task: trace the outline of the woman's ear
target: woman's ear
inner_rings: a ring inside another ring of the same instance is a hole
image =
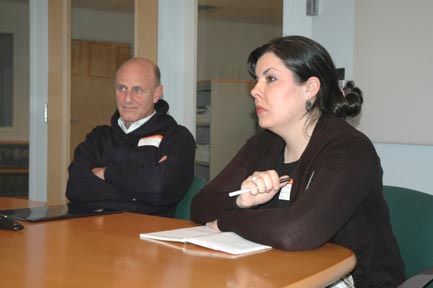
[[[311,100],[315,99],[315,97],[318,93],[320,89],[320,81],[318,77],[312,76],[314,77],[311,77],[307,80],[305,85],[306,89],[307,99]]]

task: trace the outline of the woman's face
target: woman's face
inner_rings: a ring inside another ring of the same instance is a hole
[[[290,127],[302,120],[306,112],[305,105],[307,98],[305,85],[296,83],[293,74],[274,53],[268,52],[259,59],[256,66],[256,84],[250,92],[255,101],[256,110],[259,120],[259,125],[276,133]]]

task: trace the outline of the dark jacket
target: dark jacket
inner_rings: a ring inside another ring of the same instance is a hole
[[[249,139],[226,168],[193,199],[191,212],[192,220],[202,224],[217,219],[219,228],[223,231],[233,231],[248,239],[285,250],[295,250],[314,249],[328,242],[339,244],[353,250],[357,258],[357,265],[352,274],[357,288],[363,287],[392,288],[404,280],[404,267],[390,223],[388,208],[382,193],[382,172],[380,160],[370,140],[343,120],[330,115],[325,114],[320,117],[309,142],[298,163],[290,175],[294,180],[289,201],[284,201],[284,208],[268,208],[264,205],[249,209],[241,209],[237,207],[235,197],[229,198],[226,193],[239,189],[242,181],[254,172],[277,168],[276,164],[281,157],[285,144],[280,137],[266,130]]]
[[[88,203],[98,207],[113,208],[134,212],[173,217],[177,204],[182,198],[192,182],[194,173],[195,142],[193,136],[185,127],[178,125],[174,119],[167,114],[169,106],[164,100],[159,100],[155,106],[156,113],[150,120],[133,132],[125,134],[118,124],[119,113],[116,111],[111,120],[112,126],[99,126],[93,129],[87,136],[85,141],[77,146],[74,153],[74,158],[69,167],[69,176],[66,194],[67,198],[73,202]],[[96,167],[105,167],[105,182],[94,175],[91,170]],[[159,160],[166,154],[167,160],[159,163]]]

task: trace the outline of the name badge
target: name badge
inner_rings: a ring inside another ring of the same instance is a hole
[[[158,148],[161,142],[164,137],[161,135],[151,135],[153,136],[149,136],[141,138],[138,143],[138,147],[145,146],[153,146]]]
[[[281,200],[290,201],[290,197],[293,181],[293,179],[290,179],[287,185],[282,188],[279,195],[279,199]]]

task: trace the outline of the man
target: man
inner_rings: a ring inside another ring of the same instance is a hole
[[[122,64],[116,73],[115,84],[117,110],[111,118],[111,126],[97,126],[87,135],[86,140],[77,146],[74,153],[74,158],[69,167],[69,177],[67,185],[66,196],[71,202],[84,203],[97,207],[121,209],[125,211],[173,217],[177,204],[182,198],[192,182],[194,175],[195,142],[193,136],[185,127],[178,125],[174,119],[167,114],[169,107],[168,103],[161,99],[163,87],[160,83],[160,72],[158,67],[149,60],[141,58],[133,58]]]

